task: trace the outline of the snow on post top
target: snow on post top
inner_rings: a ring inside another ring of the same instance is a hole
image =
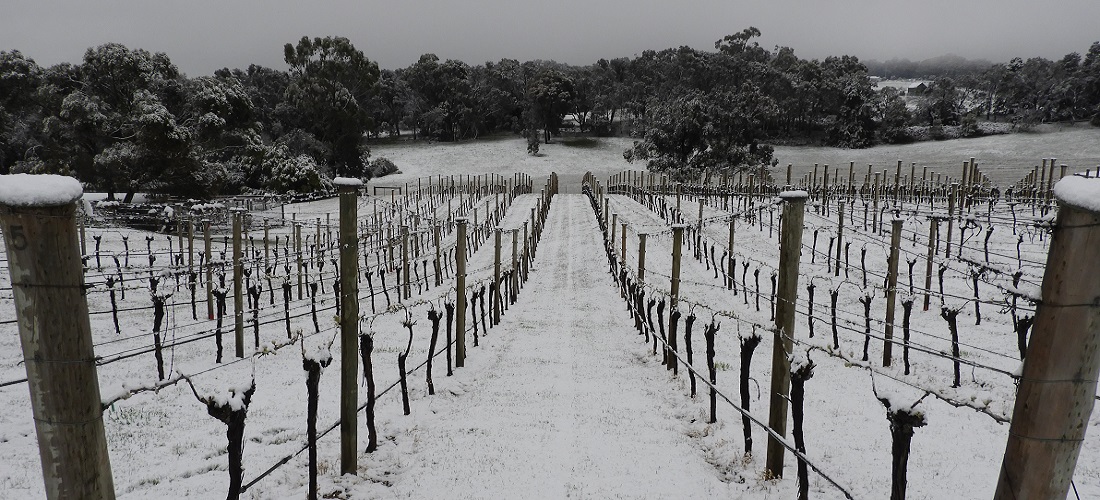
[[[363,181],[357,178],[341,177],[336,177],[333,181],[333,185],[340,186],[359,187],[363,186]]]
[[[13,174],[11,175],[0,175],[0,205],[23,207],[38,207],[59,206],[71,203],[81,198],[83,191],[81,184],[74,178],[67,176],[44,174],[35,175],[29,174]]]
[[[1100,213],[1100,178],[1087,178],[1075,175],[1062,178],[1054,187],[1054,195],[1063,202],[1093,213]]]
[[[791,190],[789,191],[784,191],[779,194],[779,198],[784,199],[805,199],[809,197],[808,191],[802,190]]]

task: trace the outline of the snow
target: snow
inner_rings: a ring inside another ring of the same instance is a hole
[[[1055,195],[1063,202],[1096,214],[1100,214],[1100,178],[1088,178],[1074,175],[1066,177],[1057,182],[1053,189]]]
[[[808,192],[803,190],[791,190],[779,193],[778,197],[782,199],[804,199],[809,197]]]
[[[27,207],[38,206],[42,207],[64,205],[78,200],[84,192],[80,183],[73,177],[49,174],[12,174],[10,175],[0,175],[0,204],[10,206]]]
[[[413,415],[403,416],[397,389],[378,399],[379,450],[362,453],[366,435],[360,413],[359,475],[338,476],[339,442],[336,431],[319,440],[321,495],[335,498],[480,497],[725,497],[758,500],[795,497],[794,460],[789,455],[783,480],[762,480],[766,435],[754,425],[755,456],[744,457],[740,416],[720,399],[717,424],[707,424],[707,396],[702,383],[697,398],[688,397],[688,372],[671,375],[638,334],[610,277],[588,199],[558,195],[551,204],[550,218],[527,284],[502,319],[474,348],[467,333],[467,365],[446,378],[444,356],[435,358],[435,395],[427,396],[423,368],[408,378]],[[225,495],[225,431],[183,383],[119,400],[103,416],[119,498],[214,498]],[[273,269],[276,300],[270,307],[265,283],[259,319],[276,323],[262,326],[259,351],[274,354],[214,363],[214,339],[203,339],[164,351],[167,369],[193,375],[197,387],[228,402],[247,389],[254,372],[257,388],[249,408],[244,459],[246,482],[301,448],[305,441],[305,385],[298,345],[274,351],[286,339],[278,286],[285,278],[281,259]],[[812,353],[817,375],[807,383],[805,423],[807,457],[860,499],[889,496],[890,435],[882,404],[874,398],[867,370],[819,352]],[[915,435],[909,467],[909,498],[984,498],[995,484],[1009,429],[968,408],[955,408],[929,396],[917,407],[933,419]],[[522,139],[451,144],[383,145],[377,150],[402,159],[406,179],[417,175],[523,171],[535,176],[536,192],[543,172],[559,171],[564,189],[577,189],[582,172],[612,172],[624,166],[619,145],[589,151],[557,143],[544,146],[545,157],[527,157]],[[734,297],[685,247],[680,298],[712,305],[740,318],[718,317],[723,326],[716,339],[717,386],[736,402],[740,362],[737,335],[769,323],[768,274],[779,250],[765,211],[758,224],[738,223],[733,252],[753,288],[753,269],[760,267],[761,308],[744,292]],[[868,287],[881,284],[889,239],[861,230],[859,207],[844,234],[852,244],[852,271],[830,279],[820,252],[815,265],[805,253],[800,270],[818,284],[812,319],[807,317],[805,291],[801,286],[794,338],[824,350],[830,347],[829,296],[821,286],[839,287],[840,353],[856,361],[864,339],[858,248],[867,247]],[[913,376],[902,376],[899,345],[891,367],[880,367],[881,340],[871,339],[875,384],[894,404],[911,405],[924,394],[886,376],[893,376],[1002,415],[1011,415],[1015,390],[1012,378],[964,366],[962,388],[950,389],[950,362],[930,354],[912,351]],[[0,387],[0,498],[43,497],[37,445],[26,386]],[[962,358],[1012,372],[1020,367],[1009,313],[982,304],[983,324],[975,327],[971,304],[959,314]],[[132,351],[150,344],[148,335],[126,341],[127,335],[147,332],[153,316],[146,310],[120,313],[122,335],[115,335],[102,277],[92,257],[88,274],[91,320],[97,356]],[[649,232],[646,282],[655,289],[669,289],[671,234],[665,221],[626,196],[612,195],[609,204],[630,233]],[[1030,229],[1022,238],[1022,262],[1017,262],[1017,240],[1010,230],[993,232],[990,266],[1020,268],[1024,275],[1018,288],[1037,287],[1049,239]],[[934,352],[951,352],[937,295],[927,312],[919,305],[924,273],[924,231],[913,246],[905,236],[902,253],[918,256],[912,338]],[[375,371],[380,391],[397,380],[396,353],[405,349],[407,337],[401,312],[370,322],[376,341]],[[156,379],[153,353],[98,367],[103,396],[122,396]],[[0,268],[0,382],[26,377],[13,318],[10,283]],[[306,494],[304,452],[249,489],[242,498],[301,498]],[[168,302],[164,341],[214,329],[199,298],[199,320],[192,321],[186,284]],[[750,414],[767,420],[772,335],[766,334],[751,367]],[[1100,495],[1100,434],[1090,432],[1082,447],[1074,482],[1084,499]],[[324,429],[339,416],[339,366],[321,376],[318,424]],[[148,269],[143,266],[125,268],[127,294],[121,308],[149,306]],[[951,255],[934,260],[947,266],[946,293],[965,298],[974,293],[953,245]],[[93,236],[103,236],[103,255],[122,254],[121,234],[139,242],[148,234],[123,228],[88,226],[89,254]],[[706,205],[703,236],[726,251],[728,212]],[[424,319],[428,305],[407,303],[418,323],[409,367],[424,361],[430,324]],[[286,205],[286,216],[308,221],[336,211],[336,199]],[[493,244],[482,244],[468,262],[472,283],[491,274]],[[291,303],[292,330],[310,337],[309,298]],[[520,228],[536,196],[524,195],[499,225]],[[702,330],[712,311],[699,310],[693,333],[696,366],[704,366]],[[839,492],[811,472],[812,498],[841,498]],[[871,335],[881,335],[884,303],[880,287],[872,305]],[[968,240],[962,254],[978,261],[982,243],[979,238]],[[433,288],[419,297],[442,309],[443,289]],[[308,341],[306,355],[332,338],[331,330]],[[807,230],[831,225],[807,209]],[[982,284],[983,299],[1004,300],[1002,290]],[[1022,229],[1041,216],[1017,207]],[[245,313],[246,352],[253,352],[249,311]],[[377,198],[363,197],[359,214],[369,214]],[[699,205],[685,195],[684,212],[693,216]],[[332,308],[331,294],[320,294],[318,308]],[[1011,284],[1011,277],[987,273],[985,278]],[[629,244],[626,262],[637,262],[636,246]],[[806,321],[815,322],[816,337],[807,339]],[[130,265],[146,259],[131,247]],[[510,251],[512,234],[504,232],[501,246]],[[212,251],[216,262],[223,245],[219,236]],[[332,266],[324,267],[325,287],[330,287]],[[234,346],[231,332],[224,337],[228,355]],[[290,229],[272,227],[272,233],[285,238]],[[1094,412],[1089,428],[1100,429],[1100,418]],[[169,251],[162,236],[153,251]],[[324,329],[333,311],[319,313]],[[360,302],[360,313],[370,314],[371,303]]]
[[[336,177],[333,181],[333,185],[340,186],[359,187],[364,185],[363,180],[356,178],[340,177]]]
[[[330,349],[326,346],[318,346],[318,348],[307,350],[303,353],[303,358],[314,362],[323,366],[332,361],[332,355]]]

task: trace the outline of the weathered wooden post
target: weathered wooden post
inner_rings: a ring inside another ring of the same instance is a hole
[[[456,350],[455,367],[464,367],[465,351],[465,336],[466,308],[467,304],[465,287],[466,275],[466,237],[468,221],[466,217],[459,217],[455,219],[457,226],[456,230],[457,244],[455,253],[456,267],[456,282],[455,286],[456,302]]]
[[[787,404],[790,387],[790,355],[793,351],[793,342],[799,266],[805,204],[808,194],[804,191],[787,191],[779,195],[785,202],[783,210],[784,227],[781,233],[779,273],[777,286],[776,323],[774,332],[769,426],[777,435],[785,436],[787,423]],[[766,470],[770,477],[782,478],[785,447],[769,434],[767,450]]]
[[[530,244],[529,227],[530,221],[524,221],[523,226],[523,250],[522,271],[523,269],[522,278],[524,283],[526,283],[529,273],[531,255],[530,257]]]
[[[194,272],[194,222],[192,216],[188,216],[188,225],[187,229],[188,237],[188,268],[189,274]]]
[[[298,301],[303,299],[305,267],[302,250],[303,246],[302,229],[302,225],[299,223],[295,223],[293,227],[295,238],[295,247],[297,278],[297,291]]]
[[[928,242],[928,252],[926,260],[926,267],[924,300],[923,309],[925,311],[929,310],[930,300],[930,291],[932,280],[932,275],[933,263],[935,256],[936,246],[936,242],[938,238],[938,229],[940,217],[933,216],[928,218],[930,223]]]
[[[202,222],[204,229],[204,247],[206,262],[206,296],[208,319],[213,321],[214,317],[213,282],[213,267],[212,240],[212,220],[203,218]]]
[[[1053,191],[1061,204],[1054,229],[1042,286],[1042,299],[1037,308],[1033,333],[1023,365],[1003,463],[995,496],[996,500],[1066,498],[1094,404],[1100,363],[1100,280],[1081,277],[1096,276],[1100,251],[1100,180],[1071,176],[1059,182]]]
[[[639,233],[638,236],[639,240],[638,253],[637,277],[639,286],[640,285],[644,284],[645,268],[645,254],[647,233]]]
[[[407,299],[411,297],[410,275],[409,252],[409,225],[401,225],[401,246],[402,272],[403,296]]]
[[[609,229],[610,233],[607,243],[609,250],[613,249],[616,238],[617,233],[618,219],[618,214],[614,212],[611,216],[611,220]]]
[[[627,246],[627,223],[623,222],[621,225],[622,232],[621,233],[621,256],[620,261],[624,265],[626,264]]]
[[[265,270],[270,268],[270,255],[269,232],[269,222],[267,218],[264,218],[263,222],[264,246],[264,266]]]
[[[888,263],[886,316],[885,321],[883,358],[883,366],[890,366],[892,359],[893,333],[895,316],[900,245],[903,220],[896,214],[892,220],[891,245]]]
[[[358,330],[359,313],[358,294],[358,248],[356,231],[357,217],[357,191],[363,184],[361,180],[350,178],[337,178],[336,182],[339,192],[340,293],[341,299],[340,317],[341,381],[340,423],[341,441],[341,474],[356,474],[357,466],[358,365],[359,361]]]
[[[509,302],[514,304],[519,286],[519,267],[518,238],[518,229],[512,229],[511,231],[512,248],[511,271],[511,293],[509,298]]]
[[[958,183],[952,183],[948,200],[948,213],[947,224],[948,224],[946,236],[945,257],[950,257],[952,232],[953,232],[954,218],[955,205],[958,192]]]
[[[240,209],[233,209],[232,216],[232,224],[233,234],[232,239],[233,265],[234,323],[235,345],[235,354],[239,359],[244,357],[244,333],[243,272],[242,231],[242,213]]]
[[[836,241],[836,264],[834,276],[838,278],[840,274],[841,258],[841,252],[843,236],[844,222],[844,213],[845,203],[840,201],[839,206],[839,218]]]
[[[37,439],[47,499],[114,499],[115,495],[103,423],[103,410],[98,380],[75,216],[77,202],[83,194],[80,183],[71,177],[17,174],[0,176],[0,227],[3,233]]]
[[[729,223],[729,232],[727,258],[727,290],[733,290],[735,267],[734,249],[735,239],[735,228],[736,216],[731,216]]]
[[[685,224],[672,224],[673,232],[672,265],[672,272],[670,282],[670,310],[677,308],[680,280],[680,270],[681,254],[684,229],[688,226]]]
[[[500,320],[501,312],[502,293],[501,291],[502,285],[500,277],[501,271],[501,239],[503,228],[497,227],[494,232],[494,257],[493,280],[495,292],[491,298],[494,324],[499,324]]]

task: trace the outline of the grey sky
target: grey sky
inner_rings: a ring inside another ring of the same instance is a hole
[[[189,76],[208,74],[221,67],[243,68],[252,63],[283,69],[282,45],[305,36],[344,35],[383,68],[405,67],[427,52],[476,64],[507,58],[523,60],[550,59],[573,64],[589,64],[601,57],[619,57],[683,45],[712,51],[714,41],[751,25],[762,30],[761,46],[787,45],[805,59],[848,54],[864,59],[908,58],[918,60],[950,53],[1002,62],[1013,56],[1058,58],[1069,52],[1085,52],[1091,43],[1100,39],[1100,1],[1096,0],[848,0],[828,2],[817,0],[663,0],[537,0],[323,0],[308,2],[284,0],[101,0],[11,1],[0,7],[0,50],[18,49],[44,66],[66,61],[78,62],[87,48],[108,42],[165,53]]]

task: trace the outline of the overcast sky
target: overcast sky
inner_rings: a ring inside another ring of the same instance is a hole
[[[648,49],[662,49],[684,45],[712,51],[714,41],[752,25],[762,30],[761,45],[770,49],[776,45],[792,46],[799,57],[812,58],[849,54],[865,60],[897,58],[919,60],[951,53],[965,57],[1004,61],[1016,56],[1058,58],[1070,52],[1084,53],[1093,41],[1100,40],[1100,0],[837,0],[678,0],[320,0],[307,2],[284,0],[37,0],[11,0],[0,5],[0,50],[18,49],[44,66],[66,61],[79,62],[86,48],[110,42],[167,53],[176,65],[190,76],[206,75],[221,67],[244,68],[253,63],[285,70],[281,47],[304,36],[345,36],[381,67],[392,69],[411,65],[423,52],[476,64],[507,58],[522,60],[549,59],[572,64],[590,64],[600,58],[629,57]]]

